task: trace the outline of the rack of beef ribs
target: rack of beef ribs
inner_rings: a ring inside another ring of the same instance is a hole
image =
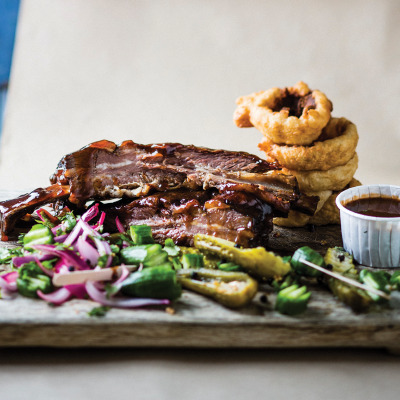
[[[204,190],[212,187],[222,190],[228,186],[232,190],[239,190],[254,194],[277,210],[287,214],[290,208],[300,209],[304,212],[313,213],[317,202],[315,198],[299,195],[296,179],[292,176],[283,174],[277,164],[267,162],[250,153],[221,150],[215,150],[189,145],[174,143],[143,145],[126,140],[119,146],[107,140],[101,140],[63,157],[51,179],[52,184],[57,183],[70,186],[70,202],[82,205],[88,199],[100,199],[128,197],[135,198],[157,191],[161,192],[179,189]]]
[[[236,214],[237,225],[250,215],[239,211],[240,207],[232,205],[241,196],[240,204],[247,200],[251,205],[256,201],[270,208],[270,214],[286,215],[291,208],[313,214],[319,198],[300,195],[295,177],[282,173],[279,165],[267,162],[250,153],[211,149],[174,143],[142,145],[126,140],[119,146],[107,140],[103,140],[91,144],[62,158],[51,178],[52,185],[46,189],[39,189],[18,199],[0,203],[0,227],[3,239],[11,232],[17,219],[47,202],[65,201],[81,209],[88,200],[107,200],[115,198],[134,198],[131,207],[126,205],[120,211],[124,221],[133,220],[137,217],[129,217],[129,212],[135,214],[135,210],[141,200],[145,201],[144,196],[153,195],[152,199],[168,197],[166,193],[175,198],[184,194],[185,198],[190,198],[190,190],[196,196],[204,195],[222,196],[225,205],[236,196],[236,200],[231,202],[231,214],[220,211],[220,222],[226,216]],[[203,226],[211,214],[205,212],[199,220]],[[265,231],[270,232],[270,222],[267,223],[264,215]],[[254,238],[249,240],[249,244],[265,240]],[[171,223],[178,223],[178,219],[171,218]],[[238,218],[238,213],[243,215],[243,219]],[[236,230],[240,230],[240,226],[236,225]],[[225,210],[220,207],[215,210]],[[36,192],[42,193],[37,197]],[[183,231],[183,224],[179,229]]]

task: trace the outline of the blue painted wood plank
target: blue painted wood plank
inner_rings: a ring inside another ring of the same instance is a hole
[[[0,87],[6,85],[8,81],[11,67],[12,57],[18,13],[20,0],[0,0]]]

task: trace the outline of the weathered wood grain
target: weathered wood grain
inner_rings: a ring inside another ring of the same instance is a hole
[[[291,254],[300,247],[305,246],[309,246],[318,251],[324,253],[329,247],[342,246],[342,242],[340,225],[316,226],[312,225],[305,228],[287,228],[275,226],[270,238],[269,245],[270,249],[278,253],[285,254]]]
[[[273,311],[274,293],[265,285],[250,306],[236,311],[225,308],[207,298],[188,292],[174,305],[172,314],[164,309],[121,310],[115,309],[109,311],[105,317],[89,317],[88,312],[97,304],[91,301],[73,300],[59,307],[51,307],[42,301],[20,297],[10,300],[0,300],[0,347],[24,346],[77,347],[102,347],[106,346],[137,347],[255,348],[354,347],[383,347],[398,351],[400,338],[400,313],[389,309],[378,312],[357,315],[334,298],[330,292],[318,286],[312,287],[312,296],[307,312],[296,317],[288,317]],[[341,245],[340,226],[331,226],[312,229],[275,228],[271,238],[270,248],[283,254],[290,252],[303,245],[309,245],[322,253],[330,246]],[[261,294],[267,294],[267,303],[260,301]]]
[[[261,307],[256,301],[246,309],[239,311],[228,310],[205,298],[191,293],[184,293],[183,297],[176,304],[172,315],[161,309],[135,310],[110,310],[105,317],[100,318],[88,317],[87,312],[96,304],[90,301],[73,300],[59,307],[51,307],[39,300],[32,300],[19,297],[10,301],[0,301],[0,346],[54,346],[71,347],[94,346],[171,347],[238,347],[242,348],[265,347],[323,347],[344,346],[367,347],[397,347],[400,336],[400,315],[391,311],[361,315],[357,315],[337,302],[328,292],[315,290],[307,312],[297,317],[287,317],[272,311],[273,295],[269,295],[271,303]]]

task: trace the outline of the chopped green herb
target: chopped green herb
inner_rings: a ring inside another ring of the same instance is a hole
[[[97,264],[100,268],[104,268],[107,264],[108,258],[109,256],[105,254],[101,256],[97,259]]]
[[[54,217],[44,209],[39,209],[38,212],[41,218],[42,219],[36,220],[37,225],[38,224],[41,224],[51,229],[52,228],[56,226],[55,223],[56,220],[57,222],[57,218]]]
[[[112,253],[116,255],[117,254],[118,254],[120,250],[119,246],[115,245],[116,244],[111,244],[110,246]]]
[[[88,312],[88,315],[92,317],[104,317],[106,314],[110,309],[110,307],[106,306],[99,306],[94,308]]]
[[[62,229],[65,233],[69,233],[75,226],[77,222],[73,212],[67,212],[65,215],[60,218],[62,222],[63,229]]]
[[[119,291],[119,287],[116,286],[109,283],[108,282],[105,286],[105,289],[107,298],[109,298],[111,297]]]
[[[58,258],[53,258],[55,259],[47,260],[41,262],[43,266],[47,269],[51,270],[53,268],[55,263],[56,263],[57,259]]]
[[[178,245],[177,247],[174,242],[171,238],[167,238],[165,241],[163,250],[166,251],[169,256],[174,256],[172,257],[179,255],[181,251]]]

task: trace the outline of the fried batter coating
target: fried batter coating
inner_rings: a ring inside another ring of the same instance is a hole
[[[323,204],[319,210],[317,207],[317,211],[313,216],[309,216],[300,212],[292,211],[289,212],[288,218],[274,218],[273,221],[276,225],[288,227],[302,227],[309,224],[321,226],[321,225],[340,224],[340,212],[336,205],[336,197],[345,189],[361,185],[361,182],[354,178],[353,178],[347,186],[341,191],[334,191]]]
[[[338,191],[333,193],[325,203],[321,210],[309,219],[308,223],[311,224],[321,226],[319,225],[340,224],[340,212],[335,203],[336,198],[341,191]]]
[[[345,118],[332,118],[323,130],[318,140],[313,143],[309,146],[287,145],[278,145],[267,139],[263,140],[258,147],[265,152],[268,161],[278,161],[280,165],[292,170],[300,170],[307,171],[316,170],[325,171],[338,166],[344,165],[354,156],[359,137],[356,126]]]
[[[283,168],[282,171],[287,174],[295,176],[298,182],[300,191],[305,192],[315,191],[332,190],[334,191],[341,190],[351,181],[358,167],[358,157],[356,152],[353,157],[344,165],[335,167],[325,171],[314,170],[312,171],[300,171]]]
[[[331,101],[321,92],[317,90],[311,91],[305,82],[300,81],[295,86],[286,88],[274,88],[264,91],[241,97],[237,101],[237,107],[234,113],[234,121],[238,127],[255,127],[274,143],[294,145],[308,145],[318,138],[331,117],[332,105]]]

